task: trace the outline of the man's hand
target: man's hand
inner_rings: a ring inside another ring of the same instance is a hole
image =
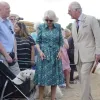
[[[59,51],[57,57],[59,59],[61,59],[62,55],[62,53],[63,52]]]
[[[8,63],[12,63],[13,62],[12,58],[8,55],[5,57]]]
[[[96,61],[97,65],[100,60],[100,54],[96,54]]]
[[[39,53],[42,60],[46,58],[45,54],[41,51]]]
[[[16,62],[17,61],[18,61],[17,55],[15,53],[15,58],[12,60]]]

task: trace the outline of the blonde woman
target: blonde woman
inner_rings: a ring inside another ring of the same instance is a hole
[[[37,57],[38,59],[36,65],[37,63],[35,78],[34,80],[35,84],[39,86],[39,100],[43,100],[44,88],[46,86],[51,86],[51,100],[55,100],[56,88],[56,86],[64,83],[63,70],[62,71],[61,56],[61,49],[60,49],[63,45],[63,40],[61,32],[61,28],[60,24],[57,24],[58,18],[56,16],[54,11],[50,10],[49,10],[45,12],[44,17],[44,23],[40,25],[39,24],[37,38],[36,42],[37,48],[37,49],[39,53],[38,52],[38,57]]]

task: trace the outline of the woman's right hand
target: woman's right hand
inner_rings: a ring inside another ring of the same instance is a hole
[[[44,57],[46,57],[44,53],[40,50],[40,52],[39,53],[42,60],[46,58]]]
[[[8,63],[12,63],[13,62],[12,58],[8,55],[5,56],[7,57],[5,57]]]

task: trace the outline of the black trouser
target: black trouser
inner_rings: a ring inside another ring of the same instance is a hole
[[[70,65],[71,69],[70,76],[70,81],[74,81],[74,73],[76,66],[77,65]]]

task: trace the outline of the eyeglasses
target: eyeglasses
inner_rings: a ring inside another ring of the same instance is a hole
[[[53,22],[53,20],[45,19],[46,22],[50,21],[48,22]]]
[[[9,19],[12,21],[16,21],[18,19]]]

